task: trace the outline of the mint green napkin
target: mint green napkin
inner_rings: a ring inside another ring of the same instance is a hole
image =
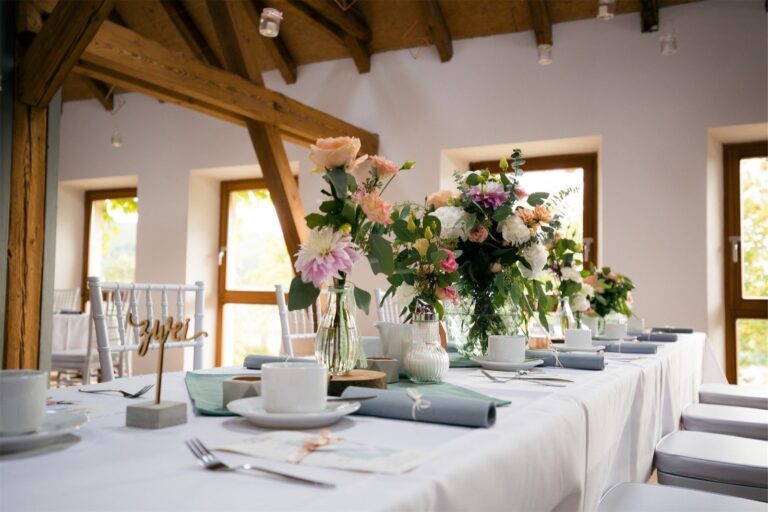
[[[446,396],[485,400],[493,401],[497,407],[509,405],[512,402],[488,396],[460,386],[444,382],[426,384],[414,383],[409,380],[401,379],[399,382],[388,384],[387,390],[404,390],[410,388],[416,388],[425,393]]]
[[[481,366],[470,359],[464,357],[457,353],[450,353],[449,356],[449,363],[451,368],[476,368]]]
[[[196,411],[201,415],[218,416],[233,416],[235,415],[223,406],[223,382],[234,376],[241,375],[244,373],[222,374],[187,372],[185,376],[185,381],[187,389]]]

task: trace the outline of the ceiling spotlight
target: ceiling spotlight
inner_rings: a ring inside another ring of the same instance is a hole
[[[674,35],[670,34],[662,34],[659,39],[661,54],[664,56],[668,56],[673,55],[677,53],[677,48],[676,39]]]
[[[111,137],[111,146],[115,148],[118,148],[122,146],[122,139],[121,135],[119,131],[114,131]]]
[[[613,19],[614,15],[615,5],[615,0],[598,0],[598,10],[597,19],[607,21]]]
[[[552,63],[552,45],[548,44],[540,44],[537,46],[538,54],[538,63],[541,65],[548,65]]]
[[[259,27],[259,31],[262,36],[273,38],[278,36],[281,22],[283,18],[282,12],[273,8],[264,8],[261,13]]]

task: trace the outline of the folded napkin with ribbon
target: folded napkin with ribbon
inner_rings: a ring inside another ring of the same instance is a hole
[[[190,398],[197,413],[202,415],[217,416],[235,416],[223,404],[223,382],[242,373],[226,374],[187,372],[185,376],[185,381]]]
[[[260,370],[262,364],[276,362],[314,362],[315,358],[310,356],[306,357],[287,357],[263,355],[247,355],[244,361],[243,366],[249,369],[253,369]]]
[[[404,391],[384,390],[350,386],[340,395],[344,398],[351,398],[375,395],[375,399],[363,401],[360,408],[355,414],[395,419],[445,424],[472,427],[490,427],[494,425],[496,418],[496,406],[494,401],[441,395],[429,392],[426,386],[408,388]]]
[[[600,345],[605,346],[606,352],[637,354],[656,354],[658,350],[658,346],[652,343],[634,342],[602,342],[593,344],[596,346]]]
[[[544,359],[544,366],[553,366],[573,369],[590,370],[603,370],[605,367],[605,361],[604,356],[599,354],[575,352],[563,353],[559,353],[548,350],[526,350],[526,358]]]
[[[677,334],[669,333],[656,333],[652,332],[649,334],[645,333],[637,336],[638,341],[663,342],[677,342],[678,338]]]
[[[449,353],[449,368],[476,368],[480,367],[480,364],[457,353]]]
[[[653,327],[651,330],[652,333],[664,333],[685,334],[690,334],[694,332],[694,328],[674,327]]]

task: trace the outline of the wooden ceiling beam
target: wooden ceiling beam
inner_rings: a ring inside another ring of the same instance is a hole
[[[279,35],[273,38],[265,37],[259,38],[267,51],[270,55],[276,67],[287,84],[294,84],[297,80],[297,67],[294,59],[284,42],[282,36]],[[266,6],[263,0],[244,0],[243,5],[246,13],[249,18],[252,25],[256,28],[259,26],[261,12]]]
[[[552,30],[552,23],[545,0],[528,0],[528,4],[530,13],[531,21],[537,45],[553,45]]]
[[[162,6],[174,25],[178,33],[195,56],[202,61],[210,65],[217,67],[221,67],[221,63],[213,51],[181,0],[159,0]]]
[[[341,45],[347,47],[354,61],[359,73],[365,73],[370,71],[370,52],[365,43],[347,33],[329,20],[321,13],[317,11],[307,3],[302,0],[286,0],[286,6],[290,6],[291,12],[320,29],[328,36]]]
[[[420,2],[428,32],[432,43],[436,46],[441,62],[448,62],[453,57],[452,38],[441,9],[437,0],[425,0]]]
[[[114,108],[114,98],[109,86],[100,81],[84,75],[79,74],[80,79],[84,83],[104,109],[109,112],[112,112]]]
[[[278,217],[288,253],[294,261],[301,244],[305,241],[308,231],[304,218],[305,214],[297,183],[292,173],[279,129],[258,121],[247,119],[246,125],[265,181]],[[212,19],[215,32],[224,51],[226,69],[263,87],[263,77],[258,73],[249,73],[241,44],[237,37],[229,5],[215,0],[205,0]]]
[[[18,67],[17,81],[20,101],[28,105],[42,107],[47,105],[77,62],[81,55],[110,13],[115,0],[82,0],[77,2],[60,2],[54,9],[29,47]]]
[[[640,12],[641,16],[641,32],[644,33],[655,32],[659,30],[659,0],[641,0]]]
[[[174,52],[130,30],[106,21],[82,55],[80,69],[90,67],[92,72],[89,76],[99,75],[108,83],[120,82],[121,87],[131,90],[138,90],[156,97],[166,96],[174,98],[179,102],[200,109],[210,106],[212,110],[236,119],[252,119],[276,126],[287,136],[306,145],[322,137],[348,135],[360,138],[364,153],[375,154],[378,149],[378,135],[367,131],[271,90],[261,87],[230,72],[209,66],[197,60]]]
[[[335,0],[304,0],[304,2],[330,22],[337,26],[348,35],[363,42],[369,42],[372,37],[371,31],[361,12],[353,6],[345,11],[339,5]]]

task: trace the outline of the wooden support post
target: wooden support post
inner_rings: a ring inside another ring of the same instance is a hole
[[[18,74],[17,78],[19,98],[25,104],[40,107],[46,107],[67,76],[71,72],[82,53],[111,11],[115,0],[81,0],[76,2],[61,2],[56,6],[25,54],[17,69]]]
[[[437,49],[442,62],[448,62],[453,57],[452,39],[450,32],[437,0],[426,0],[420,2],[423,8],[424,18],[430,38]]]

